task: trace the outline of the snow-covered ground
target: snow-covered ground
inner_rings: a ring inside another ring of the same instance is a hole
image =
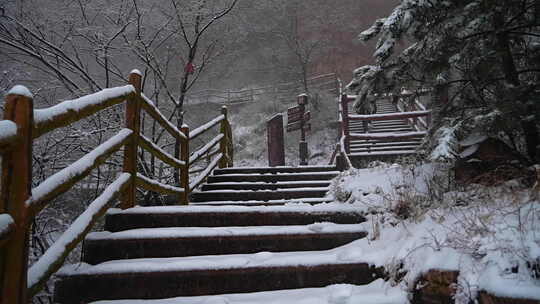
[[[403,278],[393,283],[403,289],[410,290],[421,275],[430,270],[459,270],[455,303],[469,303],[469,299],[474,299],[480,290],[501,297],[540,299],[539,263],[540,259],[540,206],[535,193],[515,181],[492,187],[473,185],[458,187],[449,182],[447,166],[443,164],[425,164],[420,166],[380,165],[369,169],[351,170],[338,177],[332,186],[334,195],[346,204],[353,204],[368,213],[368,225],[370,229],[368,238],[355,242],[355,248],[361,252],[363,259],[378,266],[384,266],[396,278],[405,273]]]

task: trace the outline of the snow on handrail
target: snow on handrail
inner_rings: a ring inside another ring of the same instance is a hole
[[[17,127],[15,123],[9,120],[1,120],[0,123],[0,152],[9,148],[17,139]]]
[[[132,84],[120,87],[110,88],[72,100],[67,100],[48,108],[34,110],[34,126],[32,135],[35,139],[57,128],[63,127],[94,114],[111,106],[121,103],[131,94],[135,94],[135,90]]]
[[[176,168],[184,167],[186,164],[185,162],[178,159],[171,155],[167,152],[162,149],[148,138],[141,134],[140,135],[140,140],[139,144],[147,150],[156,157],[166,163]]]
[[[57,271],[62,265],[69,253],[80,243],[96,222],[107,210],[113,201],[123,190],[129,183],[132,176],[128,173],[121,173],[117,179],[106,188],[70,226],[47,250],[28,270],[28,288],[31,295],[36,294],[49,277]]]
[[[163,115],[155,105],[153,101],[143,94],[141,96],[144,101],[142,105],[146,112],[159,123],[165,129],[174,137],[178,139],[178,138],[186,141],[187,137]]]
[[[189,191],[191,191],[201,184],[207,177],[214,168],[216,167],[223,156],[223,153],[219,153],[210,163],[204,171],[203,170],[191,184],[190,182]]]
[[[222,134],[218,134],[218,135],[206,144],[201,148],[193,153],[190,157],[189,160],[189,164],[191,165],[206,153],[213,147],[220,142],[220,140],[226,135]]]
[[[220,115],[218,116],[212,120],[204,124],[190,132],[190,140],[195,138],[207,131],[216,125],[220,122],[225,119],[225,115]]]
[[[113,153],[122,147],[134,132],[128,129],[122,129],[115,135],[69,166],[57,172],[48,178],[32,190],[32,197],[26,203],[27,207],[31,209],[31,214],[35,215],[53,198],[69,190],[74,184],[87,176],[91,170],[103,163]]]
[[[0,214],[0,248],[10,239],[11,233],[13,233],[15,229],[15,223],[13,219],[9,214],[3,213],[4,214]]]
[[[185,192],[184,188],[177,187],[161,183],[157,181],[147,177],[139,173],[138,172],[136,179],[137,185],[147,189],[148,190],[158,192],[164,194],[180,194]]]

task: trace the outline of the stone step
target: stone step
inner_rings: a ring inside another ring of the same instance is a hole
[[[340,284],[345,283],[358,285],[367,284],[383,276],[383,269],[374,267],[363,261],[358,254],[354,254],[340,248],[324,251],[274,253],[264,252],[253,254],[166,258],[139,259],[110,261],[96,265],[78,264],[65,267],[58,273],[55,287],[54,303],[85,303],[98,300],[166,298],[180,296],[194,296],[252,292],[326,286],[332,284]]]
[[[233,227],[218,227],[214,228],[202,227],[162,228],[136,229],[112,233],[108,232],[95,232],[88,235],[83,245],[83,263],[96,264],[111,260],[145,258],[183,257],[187,256],[253,253],[264,251],[274,252],[324,250],[335,248],[366,236],[365,227],[361,224],[346,224],[319,223],[308,225]]]
[[[328,187],[310,187],[306,188],[283,189],[277,190],[223,190],[199,191],[191,193],[190,198],[190,202],[219,201],[243,201],[256,200],[263,201],[285,199],[296,199],[310,197],[324,197],[329,190]]]
[[[104,230],[114,232],[131,229],[144,228],[175,227],[216,227],[239,226],[253,226],[262,225],[266,226],[297,225],[307,225],[318,222],[330,222],[342,224],[355,224],[363,222],[364,218],[361,213],[347,205],[339,206],[324,204],[311,205],[307,204],[299,204],[295,206],[288,205],[284,206],[174,206],[152,207],[137,207],[124,210],[112,209],[106,214]]]
[[[296,289],[234,294],[223,294],[211,296],[183,297],[178,297],[159,300],[159,304],[207,304],[213,303],[218,304],[300,304],[326,304],[330,303],[335,304],[345,303],[380,304],[398,304],[409,303],[407,291],[400,288],[400,286],[393,286],[382,279],[378,279],[366,285],[355,285],[345,284],[325,286],[326,287]],[[128,304],[129,302],[120,300],[116,301],[102,301],[98,304]],[[158,304],[155,300],[137,300],[136,303],[141,304]]]
[[[231,168],[215,169],[213,173],[214,175],[231,174],[253,174],[258,173],[262,174],[273,173],[282,173],[315,172],[337,171],[336,166],[302,166],[298,167],[284,166],[279,166],[277,167],[235,167]]]
[[[250,182],[242,183],[209,183],[211,184],[206,183],[201,186],[201,191],[216,190],[227,190],[225,189],[234,190],[270,190],[287,189],[294,188],[317,187],[327,187],[330,185],[330,181],[312,181],[306,182],[300,181],[302,182],[288,182],[266,183],[254,183]]]
[[[339,171],[329,171],[327,172],[318,172],[296,173],[284,173],[252,174],[230,174],[212,175],[207,178],[207,183],[230,182],[268,182],[291,181],[302,181],[325,180],[331,180],[339,174]]]

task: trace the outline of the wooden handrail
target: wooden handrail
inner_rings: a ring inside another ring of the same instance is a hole
[[[209,130],[225,119],[225,115],[220,115],[205,124],[202,125],[194,130],[190,132],[190,140],[192,140],[196,138]]]
[[[30,217],[36,216],[50,201],[69,190],[78,182],[82,180],[89,175],[91,171],[105,162],[114,153],[124,146],[131,137],[132,131],[128,129],[123,129],[117,134],[94,149],[72,164],[52,175],[32,190],[32,197],[25,203]]]
[[[167,131],[171,135],[176,139],[183,140],[187,139],[184,134],[173,125],[159,110],[152,101],[143,94],[141,94],[142,100],[143,100],[142,104],[142,108]]]
[[[53,107],[34,110],[31,93],[24,87],[15,88],[7,94],[4,109],[4,120],[0,121],[0,154],[2,158],[2,167],[0,205],[0,256],[5,267],[0,270],[1,298],[17,304],[27,303],[29,298],[37,293],[52,275],[59,269],[70,252],[80,243],[96,222],[119,196],[122,208],[131,208],[135,203],[137,187],[156,192],[178,196],[180,204],[188,204],[188,194],[201,184],[217,166],[232,166],[233,152],[231,127],[227,117],[227,109],[223,108],[220,115],[196,129],[190,134],[188,125],[178,130],[141,91],[141,73],[135,70],[129,76],[129,85],[105,90],[75,99],[65,101]],[[50,176],[32,190],[32,150],[33,140],[55,129],[66,126],[113,106],[125,102],[126,127],[70,165]],[[124,146],[123,171],[114,182],[107,187],[27,272],[28,251],[27,236],[31,221],[47,204],[85,178],[96,168],[105,162]],[[166,164],[179,171],[180,185],[167,185],[138,173],[138,149],[144,149]],[[141,110],[144,110],[180,143],[180,158],[173,157],[141,133]],[[220,123],[219,134],[190,155],[190,141],[211,129]],[[217,155],[190,184],[190,166],[204,156]],[[219,149],[213,150],[219,143]]]
[[[210,141],[201,148],[193,153],[190,157],[189,159],[189,163],[190,165],[198,161],[199,160],[208,152],[214,147],[222,141],[222,140],[225,136],[224,134],[220,133]]]
[[[186,163],[176,158],[163,150],[144,135],[140,134],[139,143],[140,146],[165,163],[175,168],[180,169],[187,165]]]
[[[164,194],[168,194],[179,195],[185,192],[185,189],[169,185],[167,185],[151,179],[141,174],[137,174],[136,178],[136,182],[138,186],[140,186],[145,189],[151,191]]]
[[[116,198],[130,185],[131,177],[129,173],[123,173],[98,196],[88,207],[70,226],[32,266],[28,272],[28,291],[31,296],[35,295],[52,275],[60,268],[68,255],[84,238],[103,214],[109,209]]]
[[[85,96],[72,100],[67,100],[49,108],[43,109],[38,109],[34,110],[34,116],[35,120],[33,130],[33,138],[37,138],[45,134],[58,128],[67,126],[73,123],[97,113],[103,110],[123,102],[131,97],[136,92],[132,85],[125,85],[127,86],[105,89],[96,93]]]

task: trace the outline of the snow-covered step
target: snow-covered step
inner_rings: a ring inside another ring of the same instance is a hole
[[[329,187],[306,187],[304,188],[300,188],[272,190],[271,189],[261,190],[219,190],[199,191],[191,193],[191,202],[217,201],[234,201],[257,200],[263,201],[267,200],[288,199],[295,199],[309,197],[324,197],[329,190]]]
[[[417,148],[419,146],[401,146],[383,147],[376,146],[372,147],[356,148],[351,148],[351,153],[373,152],[392,151],[404,151],[413,150]]]
[[[238,201],[213,201],[195,202],[191,202],[189,206],[279,206],[289,204],[296,204],[300,203],[315,204],[327,203],[331,202],[335,200],[332,196],[327,196],[323,197],[305,197],[293,199],[285,199],[262,201],[258,200]]]
[[[55,287],[55,303],[83,303],[103,299],[165,298],[170,297],[207,295],[318,287],[343,283],[359,285],[368,284],[383,276],[383,268],[376,268],[365,262],[361,250],[355,247],[354,242],[347,245],[323,251],[283,252],[272,253],[264,252],[252,254],[216,255],[189,257],[114,260],[95,265],[82,264],[68,265],[59,272]]]
[[[335,166],[302,166],[298,167],[284,166],[279,166],[275,167],[238,167],[218,169],[214,170],[213,175],[232,174],[249,174],[258,173],[262,174],[273,173],[290,173],[301,172],[305,173],[310,172],[316,172],[335,171],[337,170]]]
[[[225,189],[234,190],[271,190],[286,189],[295,188],[318,187],[327,187],[330,185],[330,181],[300,181],[298,182],[280,182],[272,183],[260,182],[256,183],[252,182],[240,182],[228,183],[226,182],[222,183],[218,183],[204,184],[200,187],[202,191],[213,190],[221,190]]]
[[[378,147],[389,147],[393,146],[414,145],[419,145],[422,141],[421,137],[420,139],[398,142],[400,141],[391,142],[377,141],[373,141],[357,140],[351,141],[351,148],[373,147],[377,146]]]
[[[249,174],[233,174],[217,175],[209,176],[206,183],[227,182],[267,182],[290,181],[300,181],[323,180],[329,180],[335,177],[339,174],[339,171],[328,171],[326,172],[313,172],[291,173],[279,173],[255,174],[257,173]]]
[[[131,229],[142,228],[175,227],[214,227],[237,226],[251,226],[262,225],[266,226],[283,225],[306,225],[318,222],[330,222],[342,224],[353,224],[365,221],[362,213],[346,204],[341,205],[331,204],[317,204],[313,205],[307,204],[295,203],[286,205],[272,206],[175,206],[151,207],[137,207],[124,210],[116,209],[110,209],[105,218],[105,230],[113,232]]]
[[[83,261],[90,264],[96,264],[111,260],[143,258],[182,257],[189,256],[252,253],[267,251],[275,252],[292,251],[325,250],[335,248],[366,236],[365,227],[361,224],[337,224],[325,222],[306,225],[274,226],[222,227],[184,227],[133,229],[113,233],[109,232],[96,232],[89,234],[85,240],[83,247],[84,252]]]
[[[369,133],[390,133],[388,132],[394,133],[407,132],[411,132],[413,128],[407,127],[403,127],[405,128],[369,128]],[[364,133],[364,128],[362,127],[353,127],[355,128],[350,128],[350,132],[353,133]]]
[[[417,150],[405,150],[401,151],[393,150],[394,151],[389,151],[369,152],[362,152],[350,153],[350,156],[353,157],[372,156],[370,157],[377,156],[391,156],[404,155],[415,154]]]
[[[91,304],[209,304],[213,303],[218,304],[343,304],[347,303],[376,304],[404,304],[409,303],[407,296],[407,292],[399,286],[393,286],[380,278],[368,284],[362,285],[339,284],[316,288],[309,288],[248,293],[232,294],[226,294],[211,296],[178,297],[174,298],[153,300],[119,300],[95,302]]]

